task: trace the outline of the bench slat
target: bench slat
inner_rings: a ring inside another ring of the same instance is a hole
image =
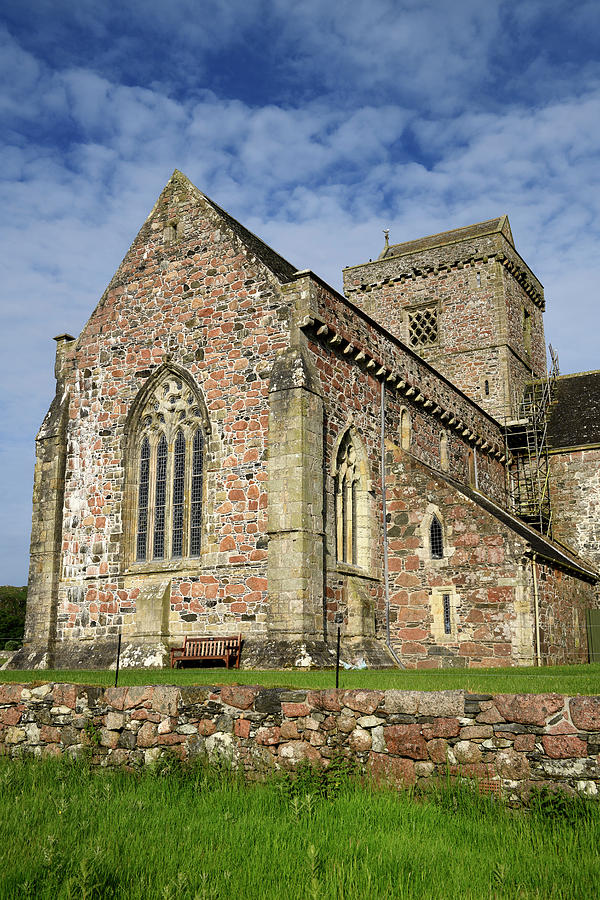
[[[218,637],[184,637],[184,647],[171,649],[171,666],[173,667],[179,660],[223,659],[228,669],[232,660],[238,669],[239,664],[241,645],[241,634],[236,636]]]

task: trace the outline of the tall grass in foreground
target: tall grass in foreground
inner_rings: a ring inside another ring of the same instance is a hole
[[[533,693],[556,692],[570,695],[581,694],[600,694],[600,663],[595,664],[548,667],[477,669],[411,670],[386,669],[342,670],[340,674],[340,687],[346,689],[358,688],[365,689],[437,690],[464,689],[471,692],[494,693]],[[335,687],[335,672],[331,670],[229,670],[222,668],[167,669],[122,669],[119,674],[119,685],[172,684],[180,685],[230,683],[255,684],[315,689]],[[49,670],[9,671],[0,671],[0,681],[54,681],[109,685],[114,684],[115,673],[107,670]]]
[[[0,812],[4,837],[0,845],[0,897],[71,898],[227,898],[358,898],[585,898],[596,897],[599,880],[600,805],[592,801],[540,804],[531,811],[513,811],[468,789],[449,789],[418,799],[410,794],[361,785],[340,767],[327,781],[305,770],[298,778],[282,777],[260,785],[248,785],[234,775],[199,765],[184,773],[175,763],[136,775],[119,772],[91,771],[84,763],[13,761],[0,760]]]

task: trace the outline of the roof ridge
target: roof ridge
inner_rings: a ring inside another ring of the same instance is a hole
[[[436,247],[458,243],[477,237],[481,237],[490,234],[501,234],[514,249],[514,241],[507,213],[496,217],[467,225],[393,244],[387,244],[379,258],[390,258],[391,256],[406,255],[432,249]],[[407,248],[404,252],[401,248]]]
[[[227,223],[234,232],[246,245],[251,252],[255,255],[277,276],[279,280],[285,282],[290,281],[298,268],[271,247],[261,238],[252,232],[203,192],[180,170],[175,168],[167,183],[166,188],[170,182],[181,180],[208,203]]]

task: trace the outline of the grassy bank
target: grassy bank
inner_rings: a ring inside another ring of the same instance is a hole
[[[449,898],[588,898],[596,895],[600,876],[600,804],[588,801],[532,811],[510,811],[497,802],[466,789],[443,792],[421,800],[385,789],[374,790],[341,777],[332,779],[326,792],[313,776],[252,786],[202,767],[186,774],[165,770],[136,775],[112,772],[91,772],[85,765],[53,760],[44,762],[0,760],[0,814],[6,839],[0,845],[0,897],[71,898],[220,898],[224,897],[275,898]]]
[[[600,663],[590,665],[537,668],[520,668],[453,670],[360,670],[340,672],[340,687],[345,689],[358,688],[366,689],[437,690],[462,689],[478,693],[532,693],[555,692],[571,695],[582,694],[600,694]],[[261,684],[267,686],[284,686],[315,689],[335,687],[335,672],[328,670],[316,670],[254,671],[198,668],[185,670],[157,669],[123,669],[119,674],[119,685],[168,684],[184,685],[224,683]],[[114,684],[115,672],[91,670],[37,670],[33,671],[0,671],[0,681],[56,681],[108,685]]]

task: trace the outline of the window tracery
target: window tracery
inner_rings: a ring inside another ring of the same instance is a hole
[[[201,545],[203,456],[204,450],[203,428],[205,419],[196,394],[184,379],[169,371],[153,387],[145,399],[138,419],[139,425],[134,444],[138,477],[135,552],[135,561],[164,560],[200,555]]]

